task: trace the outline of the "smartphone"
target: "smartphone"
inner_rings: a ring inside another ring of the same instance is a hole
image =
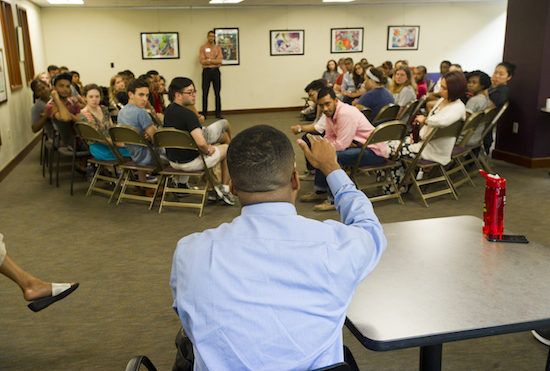
[[[510,235],[494,236],[494,238],[490,238],[489,234],[488,236],[487,234],[487,240],[493,242],[497,242],[518,243],[529,243],[529,241],[525,236],[519,235]]]

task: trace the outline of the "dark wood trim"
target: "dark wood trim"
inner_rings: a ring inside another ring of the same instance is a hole
[[[271,108],[252,109],[232,110],[226,110],[222,111],[222,115],[240,114],[257,113],[266,113],[286,111],[300,111],[303,109],[303,105],[298,107],[293,107]],[[208,116],[212,116],[215,115],[215,111],[208,111]]]
[[[21,152],[0,171],[0,182],[9,175],[10,172],[30,153],[35,146],[41,142],[42,135],[37,135]]]
[[[550,167],[550,157],[536,158],[531,158],[524,156],[500,150],[496,149],[492,153],[492,158],[501,160],[518,165],[533,169],[538,168],[543,168]]]

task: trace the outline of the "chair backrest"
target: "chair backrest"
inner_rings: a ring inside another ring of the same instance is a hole
[[[397,120],[400,120],[405,116],[409,117],[415,109],[417,105],[419,102],[419,100],[415,99],[407,104],[403,109],[399,115],[398,113]]]
[[[154,110],[152,111],[147,111],[152,120],[154,124],[157,128],[163,127],[163,123],[158,117],[154,111]]]
[[[361,111],[366,118],[370,121],[372,114],[372,109],[370,107],[366,107],[362,109],[361,110]]]
[[[400,108],[400,106],[394,103],[391,103],[381,108],[379,112],[373,120],[371,124],[375,125],[382,122],[391,120],[395,120],[399,112]]]
[[[418,113],[425,105],[428,97],[427,96],[423,96],[420,100],[417,100],[417,102],[414,108],[414,109],[409,116],[406,121],[404,121],[408,128],[411,125],[414,119]],[[405,115],[401,116],[404,117],[404,116]]]
[[[204,168],[207,169],[206,160],[205,162],[204,154],[199,150],[197,145],[191,134],[189,132],[180,130],[172,127],[164,127],[157,130],[154,135],[153,139],[154,143],[157,148],[167,148],[178,149],[195,150],[201,158],[203,162]]]
[[[101,131],[94,125],[90,123],[82,121],[79,121],[74,124],[74,127],[78,134],[81,139],[86,140],[92,141],[106,145],[110,149],[118,163],[121,164],[124,160],[124,159],[117,146],[112,145],[105,137]]]
[[[399,147],[400,148],[403,142],[406,135],[407,129],[406,125],[402,122],[398,120],[394,120],[389,122],[383,123],[377,126],[371,134],[363,146],[359,155],[357,158],[355,163],[351,170],[353,174],[359,167],[360,160],[364,152],[368,145],[395,140],[401,141]]]
[[[108,129],[109,133],[113,141],[117,143],[121,143],[139,146],[147,148],[152,155],[155,161],[157,169],[162,169],[162,164],[158,154],[156,150],[152,146],[149,142],[140,131],[133,127],[128,125],[118,124]]]
[[[509,102],[506,102],[502,107],[500,110],[496,107],[491,107],[487,109],[486,110],[486,120],[483,121],[486,126],[482,134],[482,138],[484,138],[489,132],[493,130],[494,127],[499,119],[509,106]],[[489,121],[487,120],[492,119]]]
[[[52,123],[51,119],[47,119],[44,124],[43,129],[47,136],[47,138],[53,140],[55,135],[55,130]]]
[[[57,121],[55,123],[61,140],[65,146],[72,146],[75,141],[75,136],[72,128],[72,124],[71,122],[67,122],[55,120]]]
[[[462,131],[461,135],[463,136],[459,143],[457,145],[460,147],[464,147],[468,141],[474,133],[474,132],[483,121],[485,115],[485,111],[479,111],[470,115],[465,122]]]

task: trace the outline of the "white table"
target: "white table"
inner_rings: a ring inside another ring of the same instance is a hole
[[[550,328],[550,249],[533,242],[525,244],[492,243],[487,241],[482,233],[482,219],[470,216],[458,216],[387,224],[383,226],[388,242],[388,246],[376,268],[358,287],[347,313],[346,325],[366,348],[377,351],[384,351],[421,346],[420,370],[441,370],[442,344],[446,342],[545,328]],[[550,355],[546,370],[550,370]]]

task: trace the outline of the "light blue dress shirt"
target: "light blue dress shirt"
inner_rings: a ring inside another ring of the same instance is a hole
[[[195,370],[309,370],[343,362],[343,345],[342,330],[347,310],[356,287],[376,266],[386,246],[382,228],[367,197],[357,189],[343,170],[335,170],[326,178],[335,196],[335,204],[343,222],[331,220],[320,222],[297,215],[294,205],[284,202],[262,203],[243,207],[241,214],[230,223],[224,223],[217,228],[190,235],[180,240],[174,256],[170,283],[174,299],[173,307],[180,317],[185,331],[194,346]]]

